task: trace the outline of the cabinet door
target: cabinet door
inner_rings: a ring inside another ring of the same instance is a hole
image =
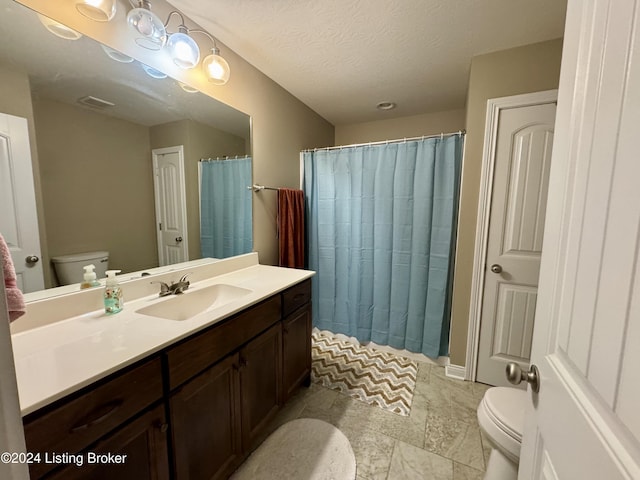
[[[175,476],[177,480],[190,480],[227,478],[242,456],[238,368],[238,353],[227,357],[184,385],[171,396],[170,403],[170,412],[175,467]]]
[[[298,386],[302,384],[309,385],[311,368],[311,306],[309,303],[307,306],[291,315],[283,320],[283,386],[284,402],[288,399]]]
[[[249,450],[262,429],[277,412],[281,404],[282,356],[282,342],[281,325],[278,323],[250,342],[240,350],[240,373],[242,396],[242,428],[243,446],[245,450]]]
[[[110,480],[114,479],[123,480],[169,480],[169,471],[167,445],[167,427],[163,404],[152,410],[122,427],[83,453],[73,456],[77,461],[71,460],[71,464],[46,478],[60,480]]]

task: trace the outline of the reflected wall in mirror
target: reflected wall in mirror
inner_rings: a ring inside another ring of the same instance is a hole
[[[200,236],[198,163],[201,158],[228,156],[250,156],[250,117],[200,92],[190,92],[170,77],[158,79],[147,74],[140,63],[124,57],[125,63],[113,60],[107,49],[86,36],[74,41],[58,38],[47,31],[34,12],[11,0],[1,0],[0,34],[9,41],[0,43],[0,112],[27,118],[34,168],[39,225],[42,230],[46,287],[55,286],[56,280],[49,269],[49,258],[56,256],[92,251],[109,251],[109,266],[127,273],[159,266],[158,243],[159,223],[156,219],[156,202],[154,194],[153,150],[183,146],[188,260],[201,258]]]

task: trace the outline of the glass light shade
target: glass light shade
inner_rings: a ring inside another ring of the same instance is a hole
[[[163,22],[152,12],[145,8],[133,8],[127,15],[127,23],[134,31],[136,36],[135,41],[138,45],[150,50],[160,50],[164,45],[167,39],[167,34]]]
[[[74,30],[41,14],[37,14],[40,21],[45,27],[51,33],[61,38],[69,40],[77,40],[83,36]]]
[[[114,60],[123,63],[129,63],[133,62],[133,58],[122,53],[105,45],[101,44],[102,48],[109,57]]]
[[[226,60],[217,53],[215,48],[212,53],[203,59],[203,68],[209,81],[217,85],[222,85],[226,84],[230,76],[230,68]]]
[[[186,84],[182,82],[178,82],[178,83],[182,89],[183,90],[188,93],[197,93],[199,90]]]
[[[177,66],[183,69],[191,69],[198,65],[200,57],[200,54],[198,46],[194,40],[186,33],[178,32],[170,35],[167,42],[166,47],[171,58]]]
[[[116,0],[76,0],[76,9],[83,15],[93,20],[104,22],[110,21],[115,15],[116,11]]]
[[[149,66],[145,64],[142,64],[142,67],[147,74],[153,78],[158,79],[162,79],[167,78],[167,74]]]

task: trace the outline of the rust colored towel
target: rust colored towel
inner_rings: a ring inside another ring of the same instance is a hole
[[[10,323],[26,313],[26,309],[23,294],[17,286],[16,274],[9,249],[2,235],[0,235],[0,266],[4,273],[4,281],[9,314]]]
[[[285,188],[278,188],[278,220],[277,220],[279,243],[279,265],[285,267],[300,268],[304,268],[304,238],[305,234],[304,213],[304,191]]]

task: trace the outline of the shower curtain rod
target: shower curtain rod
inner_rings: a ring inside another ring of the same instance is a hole
[[[466,130],[460,130],[456,132],[435,134],[436,135],[427,135],[407,138],[363,143],[329,147],[325,147],[303,150],[303,152],[308,152],[327,151],[331,150],[355,147],[378,145],[400,143],[411,141],[421,140],[440,137],[441,139],[446,136],[461,135],[459,136],[466,135]]]
[[[233,157],[231,156],[225,156],[213,158],[202,158],[198,161],[202,162],[219,161],[231,160],[248,158],[251,156],[249,155],[239,156],[237,155]]]

